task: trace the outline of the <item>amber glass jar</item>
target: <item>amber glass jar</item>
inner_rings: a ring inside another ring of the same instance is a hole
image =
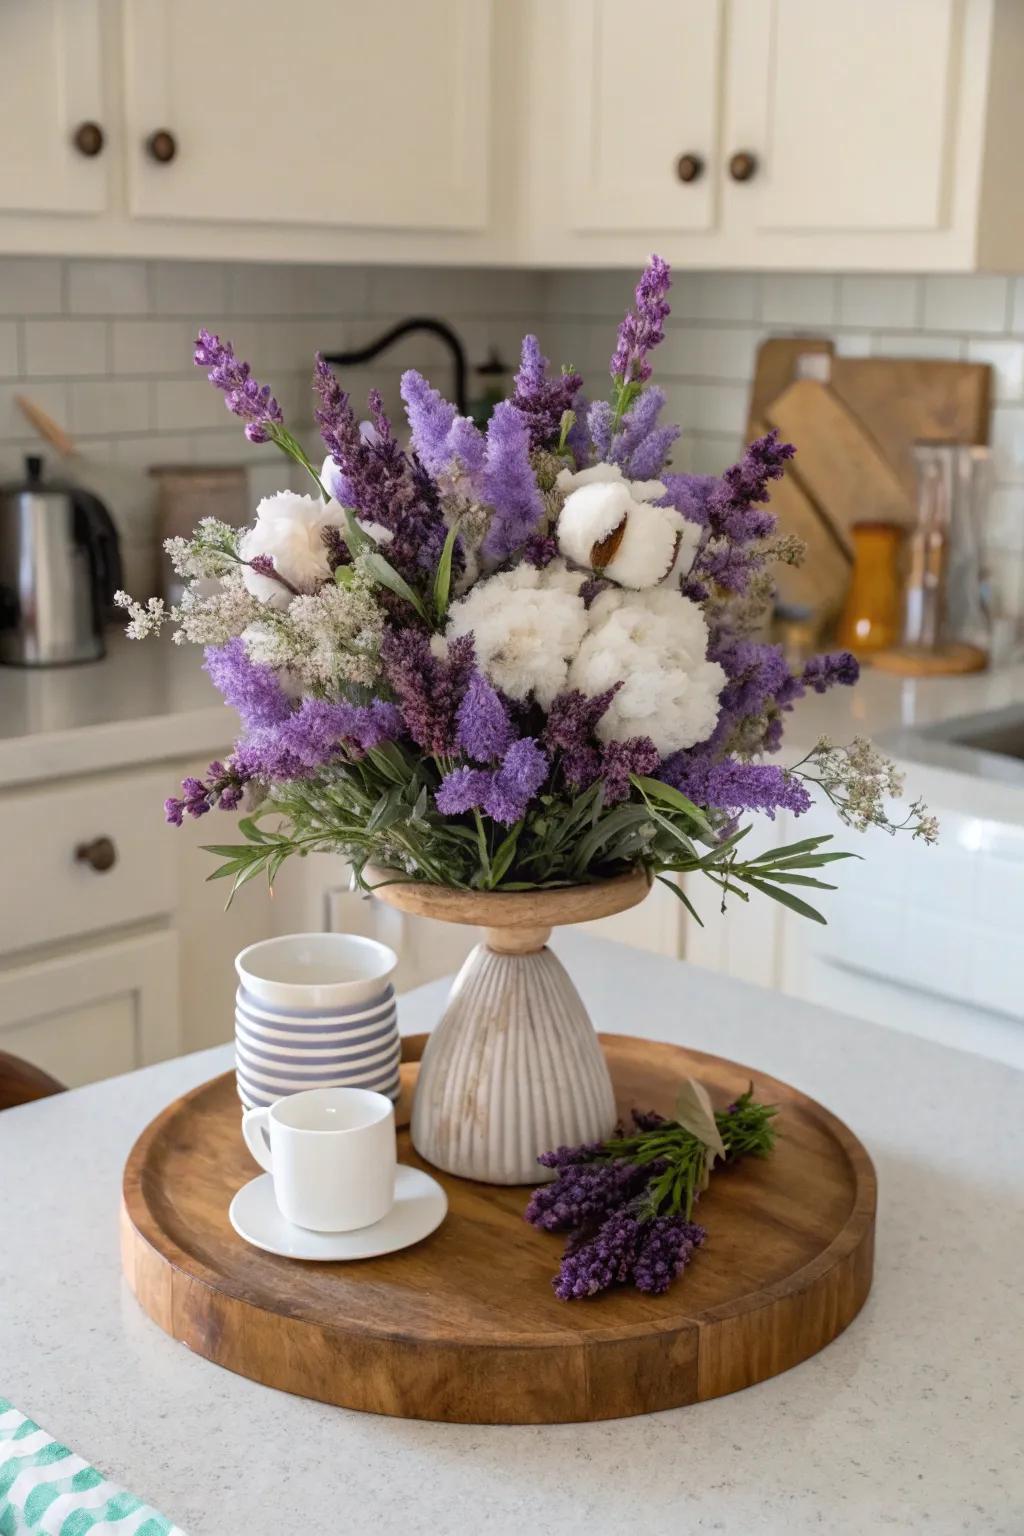
[[[901,528],[892,522],[864,521],[853,526],[851,533],[854,549],[854,561],[850,585],[837,628],[837,643],[858,654],[865,655],[893,646],[899,640],[901,611],[900,551],[903,535]]]

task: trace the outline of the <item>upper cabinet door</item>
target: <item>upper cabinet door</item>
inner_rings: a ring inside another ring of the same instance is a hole
[[[4,76],[0,90],[0,210],[15,212],[98,213],[107,207],[110,124],[106,119],[101,63],[98,0],[2,0],[0,7],[0,59]]]
[[[477,229],[486,223],[491,57],[491,0],[307,0],[291,9],[275,0],[124,0],[129,207],[135,215],[190,219],[428,230]]]
[[[732,0],[729,83],[729,133],[723,147],[728,181],[728,216],[762,232],[930,232],[944,229],[950,222],[963,25],[962,0],[863,0],[840,5],[823,0]],[[739,151],[756,157],[749,179],[736,183],[728,161]]]
[[[715,222],[721,63],[722,0],[646,0],[640,12],[622,0],[566,0],[563,36],[566,42],[563,108],[570,139],[570,166],[566,180],[573,228],[582,231],[708,230]]]

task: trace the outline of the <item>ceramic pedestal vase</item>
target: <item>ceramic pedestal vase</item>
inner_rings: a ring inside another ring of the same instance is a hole
[[[365,870],[366,879],[381,900],[405,912],[484,928],[483,939],[468,957],[454,983],[445,1012],[429,1040],[420,1067],[411,1126],[412,1143],[423,1158],[443,1170],[482,1182],[509,1185],[539,1182],[538,1154],[550,1148],[604,1138],[614,1129],[616,1114],[610,1077],[591,1022],[566,970],[546,944],[553,926],[601,918],[635,906],[650,890],[646,873],[638,870],[605,882],[555,890],[515,893],[476,893],[400,880],[384,870]]]

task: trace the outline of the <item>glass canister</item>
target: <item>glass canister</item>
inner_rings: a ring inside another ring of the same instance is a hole
[[[836,641],[856,654],[867,655],[891,647],[900,638],[902,587],[900,572],[900,553],[904,532],[897,523],[885,521],[866,520],[854,524],[850,532],[854,548],[854,561],[850,584],[837,629]]]

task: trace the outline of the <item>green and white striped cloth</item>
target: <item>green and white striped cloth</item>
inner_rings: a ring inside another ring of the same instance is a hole
[[[137,1497],[113,1483],[0,1397],[0,1536],[20,1536],[24,1533],[36,1533],[40,1536],[186,1536],[182,1530]]]

